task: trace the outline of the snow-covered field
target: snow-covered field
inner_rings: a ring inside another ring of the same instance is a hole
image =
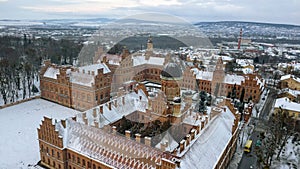
[[[35,99],[30,101],[13,106],[5,108],[0,110],[0,165],[0,169],[25,169],[30,167],[28,166],[34,165],[40,160],[39,153],[37,130],[44,116],[51,117],[57,119],[62,119],[73,116],[79,112],[75,110],[41,99]]]
[[[280,161],[275,159],[275,158],[276,157],[272,157],[276,160],[274,160],[272,165],[271,168],[274,169],[295,169],[299,168],[300,164],[300,141],[296,141],[292,142],[293,138],[292,136],[291,138],[287,140],[287,142],[280,155]]]

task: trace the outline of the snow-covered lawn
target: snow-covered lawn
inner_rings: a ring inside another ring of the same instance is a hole
[[[0,165],[0,169],[23,169],[28,168],[28,165],[34,165],[40,160],[39,153],[37,130],[44,116],[51,117],[57,119],[62,119],[73,116],[79,112],[75,110],[41,99],[35,99],[30,101],[13,106],[5,108],[0,110]]]
[[[280,155],[280,161],[276,160],[274,160],[272,165],[271,168],[274,169],[296,169],[300,167],[300,141],[292,141],[292,138],[288,139],[286,144],[283,150]],[[273,157],[274,159],[276,158],[274,157]]]

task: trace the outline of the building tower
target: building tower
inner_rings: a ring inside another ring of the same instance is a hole
[[[211,94],[215,96],[219,96],[221,91],[220,92],[221,85],[224,81],[225,73],[224,65],[223,62],[222,57],[219,57],[217,61],[216,67],[214,73],[213,71],[213,75],[211,90]]]
[[[147,45],[147,51],[153,51],[153,44],[151,34],[148,38]]]
[[[175,117],[179,117],[181,116],[180,111],[181,104],[180,91],[179,81],[182,80],[182,70],[179,65],[172,61],[165,65],[161,73],[161,90],[165,93],[167,100],[168,104],[170,107],[172,111],[172,115]]]
[[[163,69],[161,73],[161,89],[165,94],[167,98],[168,101],[174,101],[172,100],[176,97],[180,97],[180,91],[179,82],[182,78],[182,71],[180,67],[175,63],[173,62],[169,62],[171,63],[166,64]]]
[[[150,35],[147,42],[146,58],[148,61],[150,57],[152,54],[153,56],[153,44],[151,35]]]

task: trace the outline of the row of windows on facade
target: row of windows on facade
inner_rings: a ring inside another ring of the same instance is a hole
[[[54,162],[53,160],[51,165],[51,160],[48,158],[44,158],[46,157],[42,156],[42,161],[49,165],[50,166],[51,166],[55,168],[59,167],[57,168],[59,169],[63,168],[61,166],[61,164],[57,164],[56,166],[55,160]]]
[[[54,92],[62,94],[69,95],[68,88],[66,87],[67,88],[56,87],[56,85],[55,84],[51,84],[45,83],[41,86],[44,86],[43,89],[49,90]],[[108,83],[105,81],[101,82],[103,83],[96,84],[96,88],[101,88],[107,86]],[[102,81],[102,77],[101,80],[99,81]]]
[[[68,161],[83,167],[87,167],[86,166],[89,168],[93,167],[91,168],[94,169],[101,169],[101,166],[96,166],[96,164],[93,164],[89,161],[84,160],[86,159],[82,159],[79,157],[75,158],[77,157],[73,154],[71,155],[69,152],[68,154]],[[69,169],[72,169],[71,167],[73,166],[69,165]],[[76,169],[75,168],[74,166],[73,169]]]
[[[55,87],[50,84],[51,85],[46,84],[45,83],[43,88],[42,86],[42,89],[49,90],[60,94],[69,95],[69,93],[68,89],[59,88],[61,89],[58,91],[58,87]]]
[[[204,85],[203,83],[203,82],[201,83],[202,85],[200,88],[206,90],[206,89],[210,90],[211,89],[206,87],[207,86],[209,86],[212,84],[209,82],[204,82]],[[255,93],[257,92],[257,90],[250,88],[246,87],[245,90],[246,92]],[[226,88],[226,84],[222,84],[219,86],[223,89],[224,89]],[[227,85],[227,90],[228,89],[230,89],[234,87],[231,85]],[[236,90],[237,90],[239,91],[241,87],[240,86],[236,86]],[[204,87],[202,86],[206,86]]]
[[[49,149],[46,145],[46,148],[44,148],[43,144],[41,144],[41,148],[40,151],[45,153],[49,156],[55,157],[56,158],[60,160],[61,156],[60,152],[57,151],[55,154],[55,150],[54,149],[50,149],[51,151],[51,155]]]
[[[154,76],[150,77],[148,78],[150,79],[146,79],[143,77],[137,77],[136,79],[137,81],[148,80],[160,80],[160,77]]]
[[[43,145],[41,145],[41,152],[44,152],[48,155],[46,156],[51,156],[58,159],[59,160],[61,160],[61,156],[60,152],[56,152],[56,154],[54,149],[51,149],[51,153],[50,155],[49,148],[47,147],[44,149]],[[75,163],[79,164],[80,165],[81,163],[84,168],[86,166],[86,162],[85,159],[82,159],[81,161],[80,157],[77,157],[77,162],[73,153],[72,158],[70,153],[68,153],[68,159]],[[45,158],[44,154],[43,156],[42,154],[42,161],[46,162],[47,164],[56,168],[56,165],[55,161],[52,161],[52,165],[50,158]],[[101,168],[99,165],[97,168],[95,164],[91,165],[91,164],[88,160],[87,165],[87,167],[90,168],[92,167],[94,169],[101,169]],[[58,163],[57,167],[60,169],[61,167],[60,163],[59,165]],[[71,168],[71,165],[69,165],[69,168]],[[73,167],[74,169],[76,168],[74,167]]]
[[[61,102],[63,104],[68,104],[69,103],[69,99],[63,99],[60,97],[58,97],[58,95],[51,94],[47,93],[48,94],[44,94],[47,98],[52,100]]]

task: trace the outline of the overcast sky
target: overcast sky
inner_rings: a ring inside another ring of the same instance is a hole
[[[97,18],[102,17],[117,18],[147,12],[159,12],[177,16],[182,18],[190,22],[209,21],[250,21],[274,23],[280,23],[300,25],[300,0],[126,0],[128,1],[122,0],[0,0],[0,19],[47,19],[70,18]]]

